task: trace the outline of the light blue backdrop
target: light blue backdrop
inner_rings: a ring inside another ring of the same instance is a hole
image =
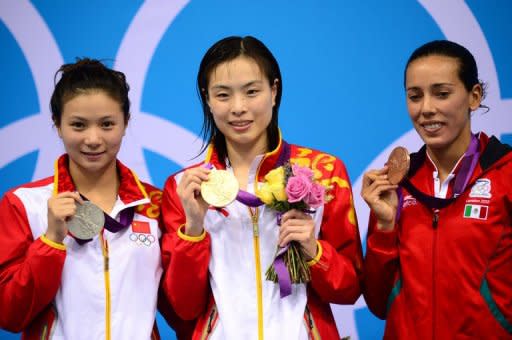
[[[53,161],[62,150],[50,121],[48,104],[53,85],[53,75],[62,62],[72,62],[77,57],[90,56],[107,60],[110,65],[125,72],[131,85],[132,113],[133,117],[120,158],[139,173],[140,177],[161,187],[167,175],[189,163],[201,145],[196,139],[201,123],[201,111],[195,88],[195,77],[200,59],[210,44],[227,35],[254,35],[266,43],[279,61],[283,76],[283,96],[279,123],[288,142],[307,145],[339,156],[347,165],[353,184],[362,238],[366,236],[367,210],[359,197],[361,173],[367,168],[381,166],[393,145],[402,144],[414,151],[420,145],[406,113],[403,86],[403,66],[412,50],[428,40],[447,38],[464,44],[475,54],[481,70],[481,78],[489,84],[486,104],[492,108],[488,114],[475,113],[473,120],[474,131],[484,130],[512,143],[512,64],[509,59],[512,54],[512,2],[507,0],[471,1],[359,1],[208,1],[204,0],[146,1],[48,1],[0,0],[0,195],[9,188],[51,174]],[[362,298],[353,306],[333,306],[340,333],[356,339],[375,339],[382,335],[383,323],[371,316]],[[173,338],[172,332],[159,317],[159,326],[164,338]],[[20,336],[0,331],[0,339],[18,339]]]

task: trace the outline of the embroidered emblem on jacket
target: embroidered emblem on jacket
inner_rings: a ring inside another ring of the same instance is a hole
[[[466,218],[470,218],[477,219],[486,220],[488,215],[488,206],[472,204],[466,204],[464,210],[463,217]]]
[[[156,239],[151,233],[150,226],[149,222],[141,221],[132,221],[132,232],[129,236],[130,240],[138,244],[142,244],[149,247],[154,243]]]
[[[405,208],[409,206],[415,205],[417,204],[417,200],[411,195],[405,195],[403,199],[402,208]]]
[[[475,183],[471,189],[469,196],[475,198],[491,198],[491,181],[488,179],[478,179]]]

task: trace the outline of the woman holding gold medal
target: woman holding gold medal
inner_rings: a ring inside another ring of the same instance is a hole
[[[61,76],[55,87],[51,101],[52,119],[67,152],[56,161],[54,176],[21,186],[6,193],[0,204],[0,328],[22,333],[25,339],[153,339],[158,337],[155,322],[157,296],[162,270],[159,240],[161,233],[158,222],[161,191],[147,184],[140,182],[135,174],[116,159],[130,116],[129,111],[128,86],[123,73],[109,69],[97,60],[83,59],[71,64],[63,65],[58,72]]]
[[[162,204],[162,211],[165,227],[169,229],[162,239],[163,261],[167,269],[163,281],[163,287],[178,315],[185,319],[198,319],[193,338],[228,339],[331,339],[340,338],[328,303],[353,304],[360,295],[361,263],[361,247],[348,176],[342,162],[330,155],[304,147],[288,144],[281,137],[278,127],[278,113],[282,90],[282,80],[277,62],[266,46],[253,37],[228,37],[217,42],[207,51],[200,65],[197,84],[204,112],[204,137],[209,144],[205,160],[170,177],[166,182]]]
[[[362,196],[371,208],[371,213],[365,261],[365,285],[364,295],[369,308],[378,316],[386,319],[385,339],[512,339],[512,192],[511,188],[512,168],[512,148],[483,133],[473,134],[471,130],[471,112],[481,107],[485,86],[479,81],[476,60],[466,48],[453,42],[442,40],[428,43],[418,48],[410,57],[406,67],[404,81],[407,99],[407,106],[413,125],[425,144],[420,151],[409,156],[403,147],[394,150],[386,167],[366,173],[363,180]]]

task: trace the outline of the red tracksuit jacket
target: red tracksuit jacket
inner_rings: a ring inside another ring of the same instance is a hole
[[[310,338],[337,339],[339,337],[329,303],[354,303],[360,295],[360,281],[362,273],[362,256],[360,240],[354,210],[350,185],[346,171],[340,160],[332,156],[291,144],[290,159],[292,163],[310,166],[320,173],[322,179],[333,185],[332,193],[335,198],[324,206],[319,235],[321,256],[311,267],[312,280],[307,286],[307,294],[306,309],[298,316],[306,327]],[[215,301],[211,286],[209,267],[212,255],[211,248],[214,241],[205,224],[206,236],[193,238],[184,236],[179,230],[185,222],[184,210],[176,193],[176,187],[181,172],[168,179],[165,186],[162,203],[162,211],[165,227],[175,232],[163,234],[162,244],[164,268],[170,268],[164,274],[162,286],[168,295],[178,315],[186,319],[198,319],[193,339],[209,338],[216,329],[216,323],[224,317],[217,306],[226,301]],[[257,181],[262,182],[265,174],[273,168],[282,148],[281,144],[277,149],[265,155],[258,168],[256,175]],[[239,294],[245,299],[254,303],[261,298],[261,293],[253,290],[241,290],[245,287],[216,287],[216,289],[229,289],[233,295]],[[210,149],[206,161],[211,163],[217,168],[225,168],[224,162],[218,159],[214,150]],[[261,215],[270,216],[268,209],[261,209],[259,219],[267,221],[275,221],[275,212],[272,220]],[[273,247],[262,238],[258,241],[262,252]],[[279,308],[280,302],[274,300],[272,305],[264,307],[263,314],[272,312],[265,308]],[[264,318],[240,306],[240,311],[251,314],[250,318]],[[263,299],[269,296],[268,283],[263,282]],[[278,228],[276,224],[269,222],[265,225],[260,225],[260,230],[267,228]],[[236,213],[236,207],[232,204],[225,208],[228,213]],[[219,212],[209,211],[218,220],[222,218]],[[245,265],[254,268],[254,259],[249,259]],[[240,275],[235,267],[231,269],[232,275]],[[250,332],[250,337],[257,336],[258,332],[255,330]],[[253,241],[246,245],[247,249],[253,249]],[[223,224],[221,228],[233,228],[233,225]],[[254,282],[253,273],[246,279]],[[290,320],[281,320],[284,324]],[[270,250],[275,254],[275,247]],[[255,273],[253,268],[248,272]],[[229,319],[222,322],[230,323]]]
[[[371,312],[386,320],[385,339],[512,339],[512,154],[510,146],[500,143],[495,137],[489,138],[482,132],[479,137],[480,158],[465,190],[454,202],[438,212],[437,225],[434,221],[434,212],[402,188],[403,198],[399,220],[393,232],[376,231],[374,218],[370,218],[370,222],[365,263],[364,295]],[[432,175],[434,168],[429,160],[425,159],[410,181],[419,190],[432,196],[434,192]],[[425,147],[419,153],[411,155],[411,159],[425,156]],[[447,192],[450,198],[452,188]]]

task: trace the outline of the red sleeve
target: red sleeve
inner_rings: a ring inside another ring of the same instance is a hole
[[[319,238],[319,258],[313,260],[314,264],[310,267],[312,279],[310,284],[318,296],[326,303],[353,304],[359,297],[361,293],[362,267],[362,253],[361,244],[353,202],[350,182],[343,163],[337,159],[330,180],[333,187],[329,193],[334,198],[324,206],[324,211]]]
[[[502,228],[503,232],[494,252],[489,261],[484,278],[484,283],[480,289],[487,301],[489,305],[495,304],[495,310],[492,312],[501,319],[503,324],[512,325],[512,273],[511,269],[512,259],[512,189],[509,184],[512,177],[512,162],[508,163],[499,169],[499,179],[494,181],[495,187],[502,188],[504,192],[503,205],[498,206],[501,215],[502,226],[496,224],[488,227],[497,228]]]
[[[190,320],[196,318],[203,313],[207,306],[209,295],[208,266],[211,254],[210,247],[210,239],[207,233],[198,238],[187,237],[181,233],[180,227],[185,224],[185,215],[180,201],[176,191],[176,182],[175,177],[170,177],[165,184],[162,200],[162,213],[164,232],[162,239],[162,254],[164,271],[162,285],[162,289],[170,301],[178,316],[186,320]]]
[[[398,225],[396,225],[394,230],[390,232],[384,232],[376,229],[376,222],[373,214],[370,214],[370,218],[368,230],[367,247],[364,265],[364,286],[363,293],[367,304],[370,310],[378,317],[382,319],[386,318],[388,299],[398,275],[399,264],[398,253]]]
[[[64,246],[57,248],[50,245],[51,241],[44,242],[40,239],[34,240],[28,222],[23,204],[13,193],[9,193],[0,201],[0,304],[1,308],[0,319],[0,327],[15,332],[22,331],[54,298],[60,286],[62,271],[66,254]]]

